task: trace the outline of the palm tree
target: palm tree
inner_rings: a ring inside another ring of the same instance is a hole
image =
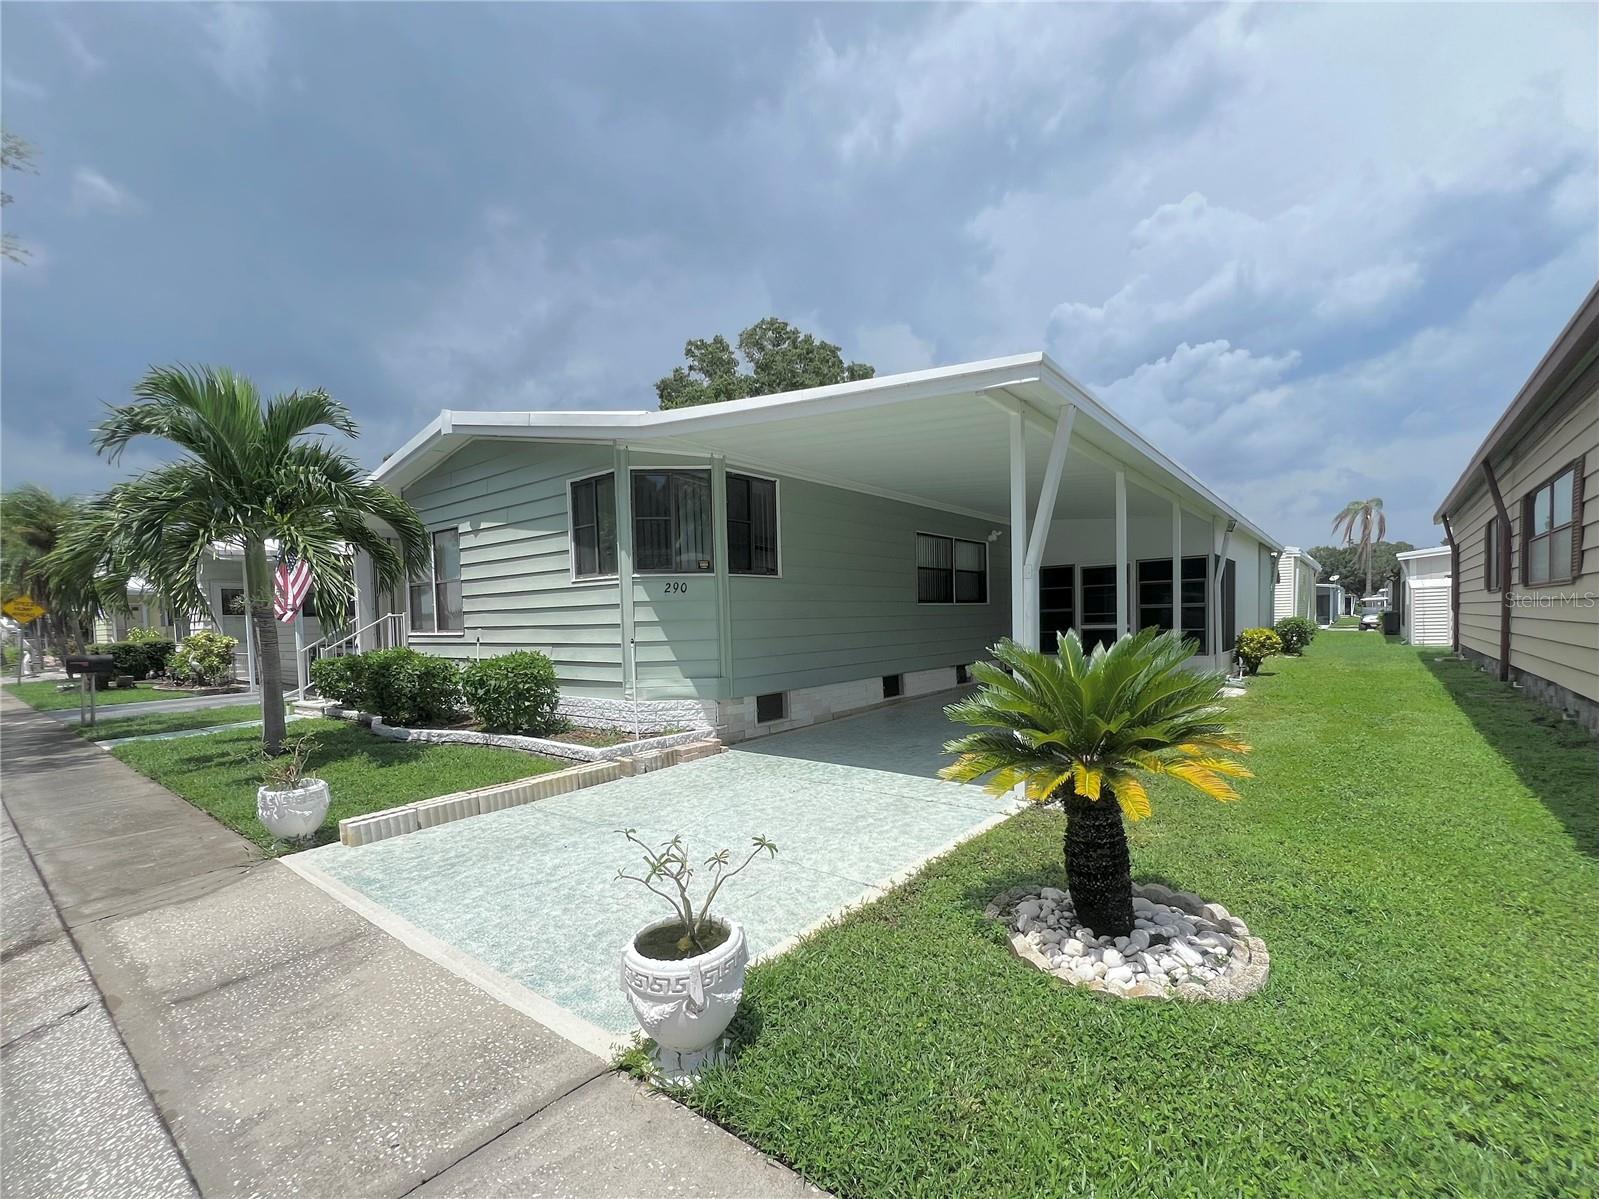
[[[1374,544],[1383,540],[1387,531],[1382,498],[1374,497],[1369,499],[1350,501],[1333,520],[1332,527],[1335,534],[1341,536],[1343,546],[1357,544],[1356,530],[1358,526],[1358,549],[1363,568],[1365,594],[1370,594],[1372,581],[1372,554]]]
[[[1250,772],[1227,755],[1249,751],[1229,729],[1217,700],[1223,676],[1193,672],[1186,664],[1196,647],[1176,632],[1149,628],[1085,655],[1075,630],[1059,635],[1060,654],[1049,655],[1005,639],[991,650],[999,663],[978,663],[971,668],[982,688],[945,709],[951,720],[981,729],[950,741],[944,749],[958,758],[940,774],[965,783],[990,775],[987,790],[999,796],[1022,784],[1029,799],[1062,803],[1066,816],[1064,851],[1068,887],[1078,918],[1098,935],[1125,936],[1133,927],[1130,859],[1123,820],[1145,819],[1151,810],[1142,775],[1173,776],[1220,801],[1238,798],[1226,777],[1250,777]]]
[[[103,605],[99,595],[57,585],[49,576],[44,564],[82,508],[75,498],[58,496],[35,484],[21,484],[0,496],[0,599],[25,594],[39,602],[49,613],[38,621],[34,629],[42,641],[47,629],[58,657],[67,651],[67,634],[84,635],[84,627]]]
[[[242,546],[248,577],[247,602],[263,689],[263,743],[267,753],[281,753],[284,727],[281,695],[283,690],[268,541],[290,549],[310,566],[318,599],[325,611],[343,610],[354,594],[347,553],[353,548],[370,554],[380,590],[426,568],[429,545],[422,521],[408,503],[370,479],[350,456],[323,443],[322,427],[353,437],[359,432],[347,409],[321,389],[262,399],[251,380],[220,367],[154,367],[135,388],[136,402],[112,409],[95,433],[94,448],[113,461],[137,437],[160,438],[182,452],[178,460],[110,488],[73,526],[51,565],[63,577],[81,579],[95,574],[142,575],[183,609],[206,607],[198,572],[217,545]],[[367,521],[371,517],[398,537],[399,552]]]

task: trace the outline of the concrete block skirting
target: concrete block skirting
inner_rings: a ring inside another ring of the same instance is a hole
[[[705,739],[701,740],[631,758],[581,765],[548,774],[489,787],[447,795],[340,821],[340,841],[346,846],[355,847],[469,817],[567,794],[625,777],[723,752],[724,747],[715,739]]]

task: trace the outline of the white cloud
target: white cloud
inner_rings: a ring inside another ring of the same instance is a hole
[[[4,90],[35,99],[47,98],[49,94],[48,90],[42,86],[27,79],[13,71],[7,69],[0,80]]]
[[[490,234],[454,279],[441,288],[419,283],[417,319],[375,345],[379,361],[411,408],[393,413],[393,428],[380,431],[396,445],[411,435],[426,416],[439,409],[652,409],[657,405],[652,383],[682,361],[684,341],[716,332],[732,333],[773,309],[772,298],[758,276],[739,270],[689,269],[690,254],[662,238],[618,239],[587,245],[577,257],[560,256],[543,236],[518,233],[500,221],[502,232]]]
[[[93,75],[103,70],[106,64],[105,60],[91,49],[87,43],[74,27],[65,20],[57,21],[57,29],[68,54],[77,70],[84,75]]]
[[[78,213],[98,212],[125,213],[139,210],[142,206],[139,200],[126,188],[114,182],[93,167],[79,166],[73,171],[71,187],[72,207]]]
[[[241,3],[219,3],[204,11],[202,22],[204,38],[203,56],[207,65],[230,90],[245,98],[259,101],[265,97],[273,81],[273,59],[275,47],[275,28],[270,14],[261,5]]]
[[[859,328],[850,342],[842,347],[847,360],[868,362],[873,365],[879,375],[916,371],[935,366],[936,361],[933,343],[919,337],[907,323],[897,323]]]

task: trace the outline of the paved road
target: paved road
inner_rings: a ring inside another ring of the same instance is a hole
[[[4,808],[4,1035],[0,1159],[6,1196],[109,1195],[513,1196],[556,1195],[611,1197],[672,1193],[706,1196],[785,1196],[817,1193],[725,1132],[606,1069],[606,1064],[404,946],[169,793],[7,696],[1,698]]]

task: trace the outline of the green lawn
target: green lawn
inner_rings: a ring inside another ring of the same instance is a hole
[[[360,726],[334,720],[302,720],[289,725],[290,738],[313,732],[319,742],[308,763],[307,772],[328,782],[332,799],[327,817],[313,841],[318,844],[337,839],[339,820],[419,800],[545,773],[571,765],[514,751],[474,746],[396,742],[381,739]],[[256,817],[256,791],[260,781],[260,764],[252,756],[261,738],[259,727],[180,739],[131,742],[111,749],[114,756],[158,782],[264,848],[282,853],[288,848],[274,842]]]
[[[17,682],[3,684],[6,691],[39,711],[70,709],[76,710],[79,706],[80,694],[75,680],[71,691],[59,691],[60,681]],[[152,682],[139,682],[133,688],[103,690],[96,693],[97,708],[110,705],[193,698],[194,692],[178,690],[156,690]]]
[[[74,732],[88,740],[101,741],[258,721],[262,716],[261,705],[255,704],[166,712],[151,712],[133,716],[98,720],[94,726],[71,725]]]
[[[1153,791],[1155,818],[1132,829],[1135,875],[1203,893],[1245,918],[1272,950],[1271,980],[1260,994],[1234,1005],[1099,1000],[1018,964],[982,908],[997,891],[1027,880],[1063,885],[1060,813],[1034,808],[972,841],[879,901],[749,975],[733,1065],[711,1073],[683,1100],[840,1196],[1145,1196],[1556,1196],[1593,1194],[1599,1183],[1599,940],[1593,933],[1599,902],[1599,752],[1591,739],[1465,664],[1375,638],[1320,637],[1302,658],[1271,659],[1234,710],[1255,750],[1240,803],[1224,806],[1167,785]]]

